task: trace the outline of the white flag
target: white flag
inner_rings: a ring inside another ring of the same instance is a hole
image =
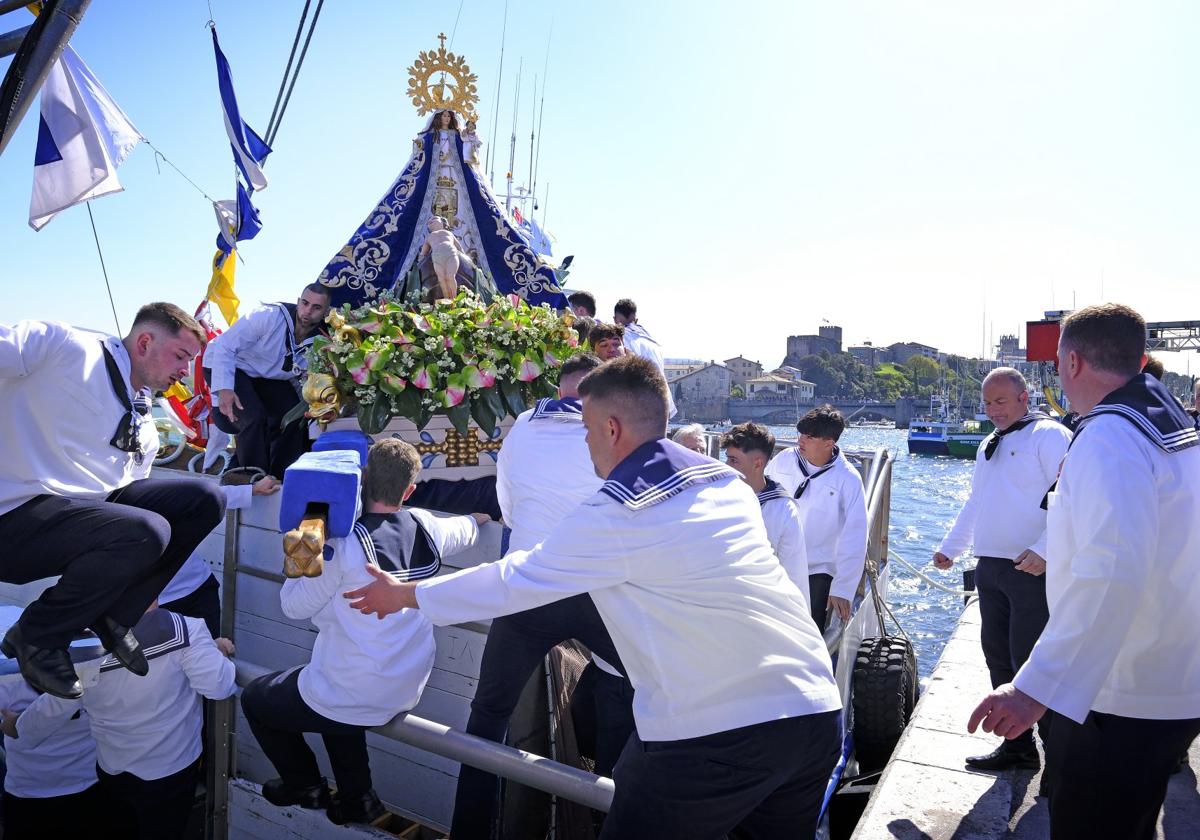
[[[52,69],[43,87],[29,223],[36,230],[40,230],[60,211],[90,199],[123,190],[115,172],[142,136],[75,52],[68,45]]]

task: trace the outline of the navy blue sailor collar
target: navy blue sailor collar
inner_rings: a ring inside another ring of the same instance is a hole
[[[189,646],[190,640],[188,628],[182,616],[168,610],[157,608],[145,613],[133,629],[147,660],[152,660]],[[100,672],[106,672],[123,667],[111,653],[102,661]]]
[[[559,399],[542,398],[537,402],[530,417],[530,421],[582,422],[582,408],[580,399],[572,396]]]
[[[660,438],[640,445],[613,469],[599,491],[632,511],[643,510],[666,500],[688,488],[725,479],[741,480],[739,475],[725,464],[695,452],[664,438]]]
[[[1197,431],[1196,422],[1179,403],[1163,384],[1149,374],[1139,373],[1122,386],[1110,393],[1080,420],[1076,430],[1077,437],[1096,416],[1115,415],[1128,421],[1144,436],[1165,453],[1172,454],[1200,444],[1200,435]]]
[[[791,499],[790,494],[776,482],[768,477],[764,489],[755,495],[762,506],[774,499]]]

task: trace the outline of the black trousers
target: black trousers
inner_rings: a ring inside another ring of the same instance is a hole
[[[218,583],[215,576],[211,575],[192,593],[168,603],[161,603],[160,607],[178,614],[203,620],[214,639],[220,637],[221,605]]]
[[[251,377],[241,370],[236,370],[234,391],[242,406],[241,411],[234,407],[236,422],[230,420],[213,406],[213,419],[218,428],[236,436],[235,444],[238,466],[262,469],[271,475],[282,478],[285,469],[309,448],[307,421],[296,421],[281,431],[281,419],[302,401],[290,380],[277,380]],[[204,373],[209,376],[210,372],[207,368]]]
[[[727,837],[760,840],[790,840],[815,836],[820,808],[827,782],[841,752],[840,712],[835,711],[762,723],[692,739],[645,743],[636,735],[629,740],[614,772],[616,792],[600,838],[604,840],[661,840],[667,838],[714,840]]]
[[[832,575],[824,573],[809,574],[810,608],[812,617],[817,626],[819,632],[824,633],[828,616],[828,599],[833,579]]]
[[[96,767],[104,807],[100,823],[102,830],[99,836],[134,840],[177,840],[185,836],[188,823],[195,801],[197,784],[199,780],[199,759],[183,769],[160,779],[144,780],[128,772],[111,775]]]
[[[1156,835],[1156,823],[1165,798],[1170,774],[1193,739],[1200,733],[1200,719],[1180,720],[1151,720],[1124,717],[1092,711],[1082,724],[1051,711],[1053,736],[1046,744],[1047,759],[1044,779],[1049,795],[1051,835],[1055,840],[1152,840]]]
[[[7,792],[3,792],[3,840],[60,840],[78,835],[82,827],[94,826],[100,818],[104,804],[99,784],[93,784],[90,788],[73,794],[41,798],[17,797]]]
[[[6,549],[0,563],[0,581],[21,584],[59,574],[62,578],[25,609],[19,624],[27,643],[44,648],[66,647],[73,635],[108,616],[125,627],[133,627],[182,564],[224,516],[225,501],[219,487],[198,479],[150,479],[136,481],[98,501],[41,494],[0,517],[0,545]]]
[[[316,786],[323,781],[314,753],[303,738],[305,731],[320,734],[327,750],[340,797],[348,801],[356,800],[372,788],[366,740],[366,727],[331,720],[312,710],[299,694],[298,681],[303,666],[255,679],[242,691],[241,704],[251,729],[264,752],[287,785],[302,788]]]
[[[1035,576],[1016,569],[1011,559],[996,557],[980,557],[976,568],[975,579],[979,597],[981,620],[981,644],[993,687],[1009,683],[1028,658],[1047,622],[1048,616],[1044,575]],[[1021,750],[1035,749],[1032,730],[1004,743],[1012,749]],[[1045,742],[1050,723],[1039,723],[1039,730]]]
[[[526,682],[554,646],[569,639],[576,639],[606,661],[623,671],[619,656],[590,596],[579,595],[534,609],[493,620],[481,662],[479,678],[466,732],[496,742],[503,742],[512,715]],[[500,782],[497,776],[464,764],[459,774],[451,833],[454,840],[489,840],[499,813]]]

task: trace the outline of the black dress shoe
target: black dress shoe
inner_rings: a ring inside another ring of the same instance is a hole
[[[989,771],[997,771],[1009,769],[1022,769],[1035,770],[1040,768],[1040,760],[1036,747],[1023,749],[1010,747],[1007,743],[1003,743],[989,754],[965,758],[965,763],[972,768]]]
[[[111,654],[128,670],[139,676],[146,676],[149,672],[149,665],[138,641],[130,629],[124,627],[109,617],[104,617],[93,630],[106,650]]]
[[[264,783],[262,790],[263,797],[269,802],[280,807],[285,807],[295,805],[309,809],[318,809],[327,808],[330,803],[330,794],[326,781],[322,778],[319,784],[306,787],[294,787],[286,783],[281,779],[274,779]]]
[[[341,825],[352,823],[372,824],[388,813],[373,789],[360,796],[348,800],[336,793],[326,811],[328,817],[333,824]]]
[[[68,651],[64,648],[53,649],[41,648],[25,643],[18,623],[11,627],[0,644],[0,650],[4,655],[17,660],[21,674],[35,689],[65,699],[79,699],[83,694],[83,689],[70,659]]]

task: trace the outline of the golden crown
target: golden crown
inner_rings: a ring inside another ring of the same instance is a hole
[[[422,51],[412,65],[408,68],[409,78],[408,94],[420,115],[443,110],[451,110],[461,115],[464,120],[476,120],[475,106],[478,101],[476,85],[477,76],[471,72],[464,58],[446,50],[444,32],[438,35],[440,46],[437,50]]]

